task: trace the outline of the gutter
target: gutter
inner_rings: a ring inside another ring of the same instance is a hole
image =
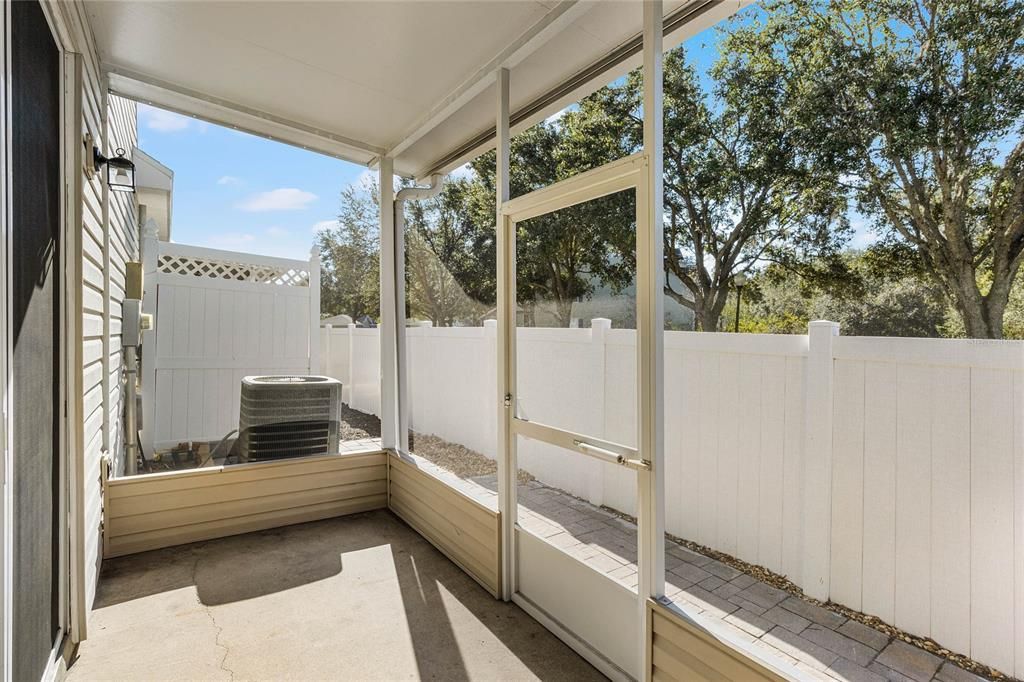
[[[395,259],[397,272],[404,273],[396,278],[395,287],[397,308],[395,317],[397,330],[396,336],[398,393],[400,403],[398,413],[398,450],[405,455],[409,452],[409,411],[407,373],[405,360],[406,340],[406,300],[405,273],[404,204],[408,201],[419,201],[437,196],[443,188],[445,175],[437,173],[430,175],[430,183],[426,186],[414,186],[403,188],[395,194],[394,201]]]

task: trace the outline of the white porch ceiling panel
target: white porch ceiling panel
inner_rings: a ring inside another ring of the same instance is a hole
[[[312,148],[360,163],[372,164],[381,153],[394,153],[396,173],[415,176],[455,167],[492,146],[485,138],[494,124],[494,70],[500,65],[510,69],[512,111],[518,112],[610,54],[640,32],[642,7],[638,0],[407,0],[371,2],[267,2],[87,0],[88,15],[115,92]],[[702,9],[667,37],[666,48],[737,10],[744,0],[668,0],[665,12],[679,11],[684,4]],[[575,87],[518,121],[519,130],[576,100],[639,63],[636,56]]]

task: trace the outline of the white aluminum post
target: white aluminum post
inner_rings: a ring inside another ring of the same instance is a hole
[[[380,325],[381,407],[381,444],[384,449],[396,450],[398,446],[398,387],[397,364],[397,336],[399,303],[397,299],[396,278],[398,271],[395,255],[393,161],[392,157],[384,156],[380,158],[379,177],[380,203],[380,302],[381,321]]]
[[[637,268],[638,418],[640,429],[638,444],[641,457],[650,462],[650,469],[638,471],[638,551],[640,640],[642,669],[639,679],[649,679],[651,667],[646,601],[647,597],[658,598],[664,594],[664,439],[663,422],[664,400],[663,375],[663,220],[662,216],[663,122],[663,4],[661,0],[646,0],[643,5],[643,142],[647,164],[638,194],[637,221]]]
[[[309,325],[308,358],[310,374],[319,374],[322,370],[320,360],[320,260],[319,249],[315,246],[310,250],[309,271]]]
[[[410,453],[411,400],[409,396],[407,351],[408,347],[407,332],[405,272],[406,259],[404,202],[396,201],[393,220],[394,240],[393,247],[396,266],[395,289],[397,325],[395,331],[396,373],[398,407],[397,408],[397,448],[399,452],[406,454]]]
[[[141,444],[144,455],[151,457],[154,453],[155,439],[156,386],[157,328],[161,322],[157,316],[158,286],[158,264],[160,243],[158,239],[158,227],[154,219],[148,219],[142,230],[141,257],[143,272],[143,289],[142,312],[153,316],[154,324],[152,329],[141,331],[141,337],[143,350],[141,368],[142,416]]]
[[[509,74],[507,69],[499,68],[496,75],[497,106],[496,119],[496,204],[498,312],[497,355],[498,362],[497,391],[497,449],[499,508],[501,516],[501,566],[502,598],[508,602],[515,591],[515,526],[517,513],[517,469],[515,437],[511,430],[511,420],[514,415],[514,373],[509,355],[514,352],[515,316],[515,290],[509,285],[514,274],[515,238],[510,221],[502,215],[502,204],[510,199],[509,178],[510,151]]]

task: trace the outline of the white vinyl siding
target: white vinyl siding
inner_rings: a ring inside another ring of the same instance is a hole
[[[107,448],[111,454],[113,472],[123,473],[124,432],[120,417],[123,412],[121,327],[122,321],[122,302],[125,297],[125,263],[139,258],[138,230],[136,225],[137,207],[133,193],[108,192],[108,302],[107,394],[108,398]],[[107,142],[105,154],[112,157],[118,148],[124,149],[129,157],[137,142],[135,102],[110,94],[107,106]]]
[[[102,458],[106,447],[118,463],[122,450],[120,421],[121,407],[118,378],[121,372],[119,339],[120,329],[120,302],[123,297],[124,261],[137,258],[137,235],[135,199],[131,193],[112,193],[106,207],[105,172],[83,178],[82,215],[82,323],[83,363],[81,375],[84,473],[83,508],[86,608],[92,609],[102,557]],[[135,104],[126,100],[110,102],[93,35],[82,3],[68,3],[62,5],[71,40],[83,57],[83,134],[89,134],[106,155],[119,146],[130,152],[136,141]]]

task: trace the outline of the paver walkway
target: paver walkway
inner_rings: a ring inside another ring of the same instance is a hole
[[[689,613],[722,620],[734,636],[793,666],[811,679],[857,682],[909,681],[968,682],[983,679],[920,648],[892,638],[882,632],[776,588],[715,559],[694,552],[674,542],[666,541],[666,596]],[[525,529],[635,591],[638,581],[636,561],[637,544],[635,524],[604,509],[536,481],[519,485],[519,525]],[[420,459],[442,479],[495,509],[497,501],[495,476],[484,476],[465,480]]]

